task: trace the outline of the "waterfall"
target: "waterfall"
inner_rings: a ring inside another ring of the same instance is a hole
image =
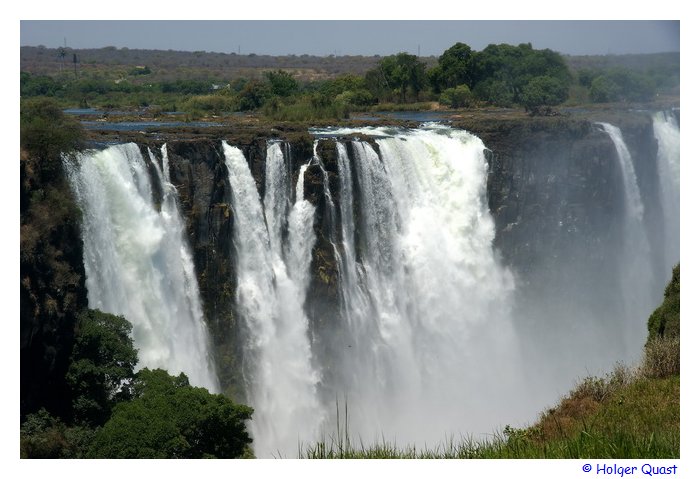
[[[637,354],[646,336],[645,321],[655,305],[656,293],[653,289],[653,283],[650,246],[644,223],[644,208],[631,155],[626,145],[619,127],[606,123],[599,123],[613,142],[616,149],[623,181],[625,200],[625,215],[623,229],[623,246],[620,259],[621,283],[624,297],[625,315],[625,327],[623,338],[627,348],[627,356]]]
[[[664,216],[664,263],[666,280],[670,279],[671,268],[680,260],[680,132],[678,123],[673,115],[658,111],[653,117],[654,134],[658,144],[657,166],[660,188],[661,203]]]
[[[232,206],[234,213],[234,241],[237,263],[237,284],[236,299],[238,310],[247,327],[246,364],[246,384],[250,403],[255,410],[251,427],[256,454],[260,456],[296,454],[299,441],[308,442],[316,438],[322,417],[316,391],[320,377],[312,361],[307,318],[303,308],[308,281],[311,252],[315,239],[313,228],[314,207],[303,198],[303,184],[306,165],[301,168],[291,209],[285,179],[290,181],[279,143],[270,143],[267,154],[264,203],[260,198],[246,160],[242,151],[223,142],[223,146],[232,194]],[[287,238],[282,234],[285,223],[289,226]]]
[[[486,200],[486,164],[483,142],[473,135],[445,128],[436,127],[395,133],[382,129],[324,131],[324,135],[361,133],[377,137],[378,153],[367,141],[337,142],[340,206],[340,278],[341,314],[345,326],[333,334],[347,334],[335,362],[337,383],[333,385],[338,397],[348,402],[350,432],[365,441],[386,439],[397,444],[439,443],[452,434],[493,432],[499,422],[523,417],[523,405],[511,400],[517,389],[517,350],[509,318],[510,296],[515,284],[509,271],[500,265],[491,244],[496,233]],[[352,215],[356,206],[362,215]]]
[[[202,308],[191,255],[183,233],[184,229],[178,208],[176,191],[170,183],[168,170],[161,172],[152,155],[148,160],[156,170],[160,189],[164,192],[160,211],[153,205],[153,191],[146,162],[135,144],[125,144],[80,154],[75,161],[65,161],[69,180],[83,214],[82,231],[84,246],[84,260],[89,306],[106,312],[123,316],[132,323],[134,344],[139,351],[139,367],[162,368],[173,374],[186,373],[193,385],[205,387],[214,393],[220,389],[208,350],[208,333],[203,319]],[[164,165],[168,165],[165,145],[162,150]]]

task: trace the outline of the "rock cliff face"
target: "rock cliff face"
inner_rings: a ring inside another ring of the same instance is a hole
[[[528,121],[463,122],[459,126],[478,135],[489,149],[488,201],[496,226],[495,246],[517,278],[518,335],[525,339],[523,354],[542,357],[541,364],[547,364],[546,358],[557,357],[561,362],[543,369],[542,376],[556,376],[559,369],[575,370],[575,364],[582,351],[608,358],[611,351],[623,349],[624,311],[620,258],[624,257],[625,194],[621,169],[614,143],[595,121],[547,118]],[[652,253],[661,250],[660,219],[658,178],[656,172],[657,147],[650,116],[639,114],[600,120],[614,123],[620,127],[632,157],[645,209],[645,221]],[[664,271],[659,264],[660,256],[652,254],[653,271]]]
[[[73,201],[65,178],[43,172],[41,162],[22,151],[20,161],[20,216],[20,331],[21,415],[45,407],[54,414],[67,415],[70,411],[70,396],[64,379],[73,342],[73,331],[78,312],[87,305],[79,210]]]
[[[496,223],[496,247],[521,282],[523,304],[535,304],[540,297],[561,298],[560,308],[588,308],[591,313],[611,310],[588,295],[570,299],[572,292],[589,288],[610,299],[615,293],[616,273],[609,263],[609,245],[619,245],[623,190],[615,148],[609,137],[591,121],[562,118],[531,119],[462,121],[454,126],[476,133],[489,149],[488,203]],[[241,321],[235,310],[235,253],[231,233],[236,220],[230,207],[231,194],[221,140],[243,149],[261,197],[264,197],[266,142],[273,138],[284,142],[295,173],[314,156],[314,139],[304,130],[261,131],[230,134],[184,135],[166,142],[172,182],[177,189],[191,247],[205,314],[209,326],[221,384],[227,394],[240,400],[243,396],[237,332]],[[46,364],[52,348],[43,346],[38,332],[69,338],[55,343],[70,343],[73,313],[86,302],[78,226],[69,224],[52,233],[51,244],[61,249],[61,257],[70,271],[70,288],[43,286],[47,274],[59,275],[62,270],[53,263],[22,270],[22,400],[29,394],[23,384],[35,382],[29,367],[42,353]],[[312,253],[312,277],[306,307],[315,332],[332,329],[338,314],[338,272],[331,240],[338,235],[337,217],[339,182],[335,139],[318,139],[315,150],[323,165],[313,164],[306,171],[304,196],[317,207],[314,228],[317,240]],[[619,124],[634,158],[642,194],[650,199],[649,216],[657,215],[656,145],[649,116],[628,114]],[[143,151],[148,148],[160,162],[163,139],[147,139],[140,142]],[[546,326],[535,321],[521,326],[538,328],[547,335]],[[55,305],[56,312],[47,312],[37,305],[41,303]],[[26,247],[22,230],[22,255],[31,253]],[[650,228],[651,243],[661,239]]]

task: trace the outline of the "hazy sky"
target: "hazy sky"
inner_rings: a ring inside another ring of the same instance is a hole
[[[98,48],[108,46],[135,48],[184,50],[191,51],[202,50],[228,53],[235,52],[278,55],[294,54],[329,55],[386,55],[404,51],[424,55],[438,55],[458,41],[466,43],[477,51],[492,43],[516,44],[530,41],[537,49],[548,48],[567,54],[613,54],[680,51],[680,21],[388,21],[384,20],[364,21],[321,20],[273,21],[91,21],[55,20],[37,21],[23,20],[20,24],[20,45],[56,47],[63,45],[65,38],[70,48]]]

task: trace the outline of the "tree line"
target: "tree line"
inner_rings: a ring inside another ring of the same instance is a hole
[[[51,96],[67,104],[105,108],[128,107],[158,107],[164,110],[203,113],[259,111],[273,118],[302,120],[321,116],[344,117],[351,111],[365,111],[394,105],[420,107],[420,103],[437,102],[449,108],[464,108],[480,106],[521,107],[532,113],[564,103],[569,98],[572,87],[585,88],[588,101],[596,102],[633,101],[638,102],[651,100],[656,93],[656,79],[641,73],[623,69],[585,69],[572,74],[563,55],[549,49],[535,49],[528,42],[519,45],[491,44],[479,52],[460,42],[445,50],[431,67],[417,56],[405,52],[383,57],[363,75],[347,74],[324,80],[300,81],[289,71],[281,69],[265,70],[260,78],[239,77],[227,80],[220,77],[209,77],[196,80],[146,81],[151,71],[147,65],[131,71],[126,77],[117,80],[95,77],[70,79],[21,73],[20,84],[22,97]]]

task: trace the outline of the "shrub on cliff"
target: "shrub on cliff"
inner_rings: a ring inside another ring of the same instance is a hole
[[[672,277],[665,289],[663,302],[650,316],[648,320],[648,328],[649,334],[645,348],[642,372],[646,377],[660,378],[680,374],[680,264],[673,268]]]
[[[61,153],[73,151],[82,147],[84,140],[84,130],[78,121],[65,115],[56,102],[46,98],[37,98],[22,101],[20,115],[20,139],[21,147],[29,153],[30,157],[36,158],[42,173],[48,176],[57,175],[61,170]]]
[[[680,265],[678,264],[673,268],[672,277],[665,289],[663,302],[651,315],[648,320],[648,330],[649,334],[648,341],[658,338],[669,338],[680,337]]]

